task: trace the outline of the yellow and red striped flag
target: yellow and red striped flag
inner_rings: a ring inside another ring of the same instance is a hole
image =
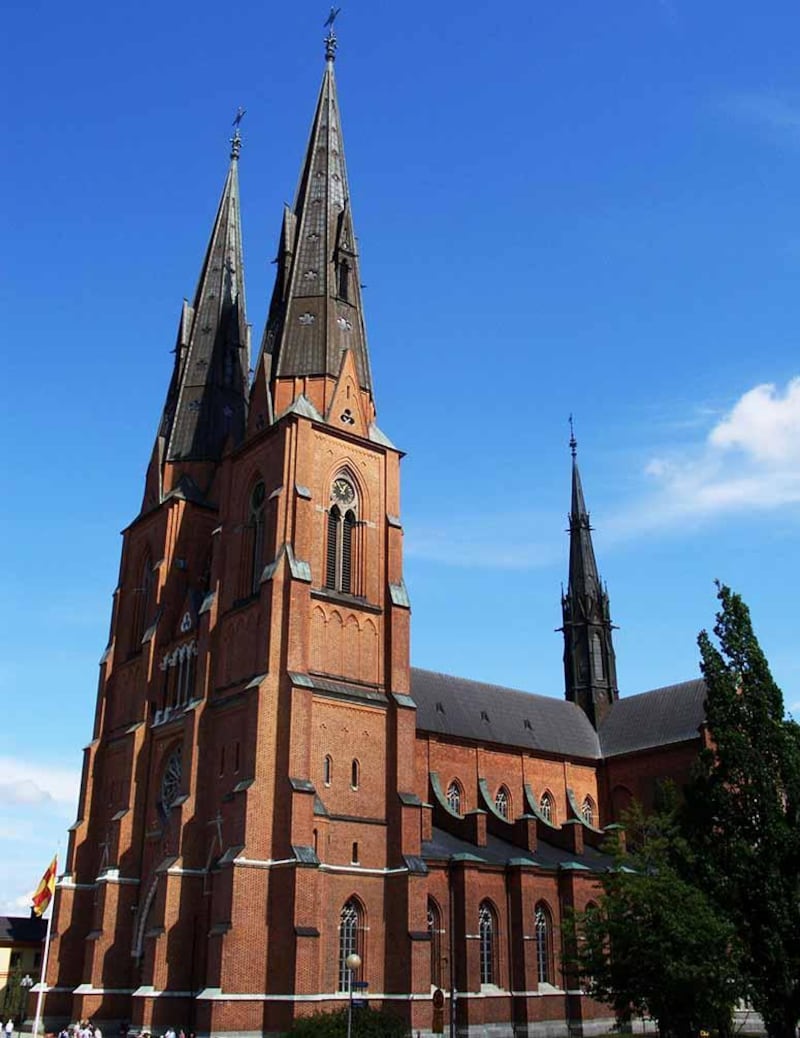
[[[32,897],[32,908],[34,913],[37,917],[41,917],[48,907],[54,894],[55,888],[57,869],[57,855],[48,867],[39,883],[37,888]]]

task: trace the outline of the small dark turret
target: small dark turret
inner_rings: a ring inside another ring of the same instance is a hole
[[[572,493],[569,519],[570,553],[568,588],[562,599],[564,647],[565,693],[567,699],[580,705],[596,729],[618,697],[615,656],[608,593],[599,578],[592,541],[589,514],[586,508],[577,460],[577,443],[573,432],[569,441],[572,458]]]

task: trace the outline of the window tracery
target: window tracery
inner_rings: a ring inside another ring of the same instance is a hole
[[[352,481],[344,475],[340,475],[332,481],[327,521],[327,537],[325,561],[325,585],[328,589],[350,594],[357,593],[357,583],[354,572],[355,534],[358,523],[358,497]]]
[[[552,945],[552,925],[549,911],[545,903],[541,902],[535,906],[535,940],[537,955],[537,975],[539,983],[553,984]]]
[[[164,675],[163,707],[161,713],[162,720],[173,711],[184,707],[195,698],[197,659],[197,643],[194,639],[178,646],[163,657],[160,667]]]
[[[483,901],[479,909],[478,929],[480,945],[479,953],[480,981],[482,985],[496,983],[496,937],[495,914],[489,902]]]
[[[453,780],[449,785],[446,792],[446,798],[448,805],[453,812],[459,815],[462,813],[462,790],[460,785],[457,780]]]
[[[353,954],[358,954],[363,961],[363,933],[364,929],[363,910],[356,898],[351,898],[343,907],[340,914],[338,975],[339,991],[350,991],[350,971],[347,965],[347,958]]]

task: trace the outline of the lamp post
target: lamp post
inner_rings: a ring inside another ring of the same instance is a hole
[[[345,964],[348,970],[348,996],[347,1038],[351,1038],[352,1028],[353,990],[353,978],[354,972],[360,968],[362,961],[360,956],[355,953],[351,953],[345,960]]]
[[[34,983],[33,980],[29,974],[25,974],[20,981],[20,987],[24,990],[23,1003],[21,1007],[23,1018],[27,1016],[27,1009],[28,997],[30,990]]]

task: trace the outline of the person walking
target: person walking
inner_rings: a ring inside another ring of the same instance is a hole
[[[7,1021],[3,1030],[5,1038],[13,1038],[14,1028],[13,1020],[10,1016]]]

